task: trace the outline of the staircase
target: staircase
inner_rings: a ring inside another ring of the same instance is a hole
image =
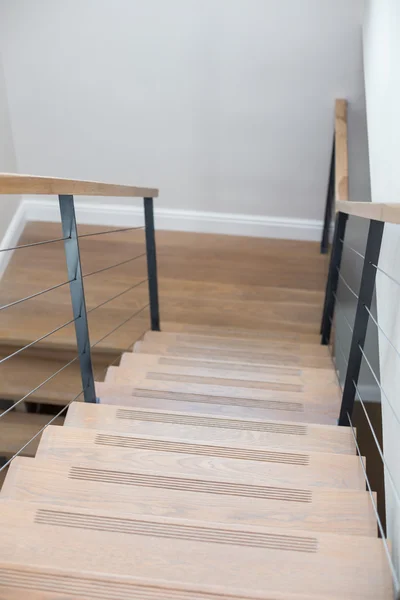
[[[71,403],[63,427],[47,426],[34,458],[18,457],[13,460],[3,487],[0,517],[3,536],[0,580],[11,598],[27,598],[27,587],[34,586],[39,597],[142,598],[390,598],[391,580],[362,471],[350,429],[334,426],[341,402],[334,371],[324,356],[318,357],[319,345],[285,341],[247,333],[177,333],[148,332],[132,351],[123,355],[119,366],[109,368],[105,383],[96,384],[101,404]]]
[[[373,502],[366,488],[364,458],[358,456],[353,428],[336,426],[343,399],[327,346],[320,346],[319,332],[321,289],[288,291],[284,274],[276,265],[274,284],[267,290],[259,284],[264,265],[248,267],[246,291],[225,279],[218,294],[204,287],[190,259],[186,264],[194,278],[188,283],[174,281],[172,260],[160,250],[160,303],[167,325],[143,332],[144,316],[134,321],[134,330],[114,344],[96,344],[110,324],[104,304],[90,346],[77,335],[79,357],[92,350],[93,363],[106,368],[106,374],[95,381],[95,403],[85,394],[85,402],[76,400],[68,377],[49,394],[41,388],[36,396],[28,398],[38,412],[27,416],[43,420],[42,403],[63,406],[39,431],[33,457],[14,452],[0,495],[0,600],[223,600],[385,600],[393,597],[393,583],[383,541],[379,539]],[[14,400],[29,387],[49,362],[53,368],[73,359],[74,332],[62,330],[59,337],[43,340],[14,357],[27,362],[26,376],[10,377],[11,366],[4,384],[4,397]],[[39,334],[13,317],[19,336],[1,337],[5,357],[14,346],[31,344]],[[68,319],[56,290],[50,304],[36,304],[44,321],[52,301],[62,322]],[[93,297],[97,288],[85,287],[87,312],[104,301]],[[115,296],[127,286],[123,275],[109,285]],[[3,283],[13,279],[18,268],[15,255]],[[298,256],[279,260],[293,270],[303,253]],[[128,306],[120,305],[112,310],[123,323]],[[75,362],[76,375],[84,384],[87,371]],[[154,291],[150,289],[150,316],[154,324]],[[140,309],[140,296],[130,307],[129,314]],[[53,180],[51,191],[57,193],[60,180]],[[301,297],[296,311],[289,299]],[[84,265],[83,273],[102,268]],[[31,225],[24,241],[34,239]],[[34,178],[36,187],[43,190],[41,178]],[[134,271],[134,285],[144,275]],[[178,287],[186,296],[177,303]],[[149,195],[143,189],[131,195]],[[5,415],[17,419],[17,410]],[[170,265],[166,278],[163,261]]]

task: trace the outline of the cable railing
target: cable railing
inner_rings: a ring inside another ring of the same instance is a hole
[[[71,403],[82,397],[83,402],[97,403],[92,358],[92,351],[108,338],[149,308],[150,315],[150,328],[159,331],[160,326],[153,201],[158,195],[158,190],[154,189],[119,185],[41,177],[0,174],[0,194],[55,194],[58,198],[63,237],[24,243],[6,248],[1,248],[1,252],[11,252],[58,242],[63,242],[68,278],[64,281],[6,303],[0,306],[0,311],[7,310],[69,285],[70,300],[72,309],[72,318],[56,326],[1,358],[0,365],[36,347],[55,334],[74,324],[77,353],[72,358],[31,389],[12,402],[9,407],[0,413],[0,420],[32,398],[40,390],[59,375],[74,364],[79,363],[81,389],[53,416],[22,447],[1,466],[0,471],[6,469],[14,458],[23,452],[58,417],[63,415]],[[143,197],[144,225],[111,229],[79,234],[76,220],[74,195]],[[86,273],[82,273],[80,239],[126,232],[135,232],[142,230],[145,234],[145,251],[118,262]],[[141,259],[146,259],[147,277],[142,277],[120,291],[87,310],[84,286],[84,279],[134,262]],[[112,302],[147,284],[149,300],[135,310],[131,314],[98,338],[95,342],[91,342],[89,334],[88,316]],[[144,333],[136,335],[127,348],[128,351]],[[124,350],[110,364],[115,364],[121,357]]]
[[[337,210],[321,329],[321,343],[329,345],[333,326],[336,326],[335,347],[343,358],[345,366],[345,373],[340,411],[338,417],[338,425],[351,428],[373,508],[379,532],[382,537],[392,576],[396,600],[400,597],[400,585],[398,567],[394,562],[390,545],[386,538],[385,528],[371,486],[366,467],[363,462],[354,424],[354,409],[357,402],[361,408],[358,414],[365,419],[365,423],[382,466],[385,482],[389,486],[395,503],[396,511],[400,511],[400,479],[396,478],[368,411],[368,401],[363,396],[360,380],[361,367],[365,365],[366,373],[372,379],[383,404],[387,409],[385,416],[398,430],[396,438],[400,440],[400,405],[390,392],[375,368],[366,346],[367,329],[370,323],[375,329],[372,333],[378,338],[380,348],[384,343],[393,356],[391,364],[395,374],[400,373],[400,351],[394,339],[379,322],[379,314],[375,317],[372,305],[378,276],[385,278],[400,288],[400,281],[379,265],[383,235],[386,222],[400,225],[400,204],[375,205],[371,203],[340,201],[335,205]],[[346,230],[349,215],[367,219],[369,224],[365,253],[360,252],[346,241]],[[344,249],[351,251],[362,261],[362,272],[359,288],[345,277],[341,269]],[[346,315],[346,310],[340,300],[339,288],[351,292],[351,297],[356,306],[353,326]],[[350,347],[347,351],[343,348],[338,331],[344,331],[336,324],[340,318],[351,335]],[[378,291],[378,310],[380,305]],[[336,350],[332,352],[334,360]]]

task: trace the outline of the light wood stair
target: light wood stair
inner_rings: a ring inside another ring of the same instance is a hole
[[[64,507],[48,504],[8,501],[1,501],[0,519],[3,551],[13,558],[14,564],[19,562],[32,568],[48,568],[50,562],[56,568],[72,571],[82,577],[87,572],[109,573],[128,583],[157,586],[159,597],[168,597],[168,589],[176,590],[177,583],[202,599],[201,590],[207,599],[207,592],[241,598],[273,598],[274,591],[284,594],[310,594],[310,587],[315,598],[335,597],[372,599],[387,597],[391,592],[391,583],[380,540],[366,537],[304,532],[289,532],[271,528],[220,523],[201,523],[184,519],[125,515],[123,511],[105,511],[94,506],[90,508]]]
[[[214,443],[236,444],[250,448],[282,447],[287,451],[325,452],[339,454],[355,454],[355,447],[352,434],[349,429],[322,425],[293,423],[289,421],[256,420],[244,417],[235,419],[207,413],[203,406],[203,413],[193,415],[183,411],[151,410],[147,407],[127,408],[105,404],[95,405],[75,402],[70,405],[64,422],[64,426],[131,434],[138,433],[138,426],[142,425],[140,417],[150,418],[153,423],[162,423],[162,427],[158,427],[157,432],[152,428],[151,433],[161,437],[171,436],[180,441],[192,442],[198,440]]]
[[[99,404],[71,403],[63,427],[49,425],[43,432],[35,458],[16,458],[11,465],[0,496],[0,523],[3,532],[0,561],[0,598],[25,599],[29,584],[46,600],[57,594],[69,600],[81,598],[84,589],[89,598],[136,598],[142,590],[143,598],[187,600],[202,598],[322,600],[391,598],[392,584],[382,542],[378,538],[374,513],[350,430],[323,423],[324,416],[333,416],[338,406],[338,389],[333,370],[288,365],[262,367],[262,362],[226,362],[209,357],[208,350],[217,337],[211,335],[195,349],[205,353],[198,363],[193,356],[169,359],[168,348],[158,344],[159,354],[125,353],[118,367],[109,367],[105,383],[98,383]],[[291,419],[292,411],[279,411],[280,419],[269,419],[265,402],[297,402],[305,407],[303,421]],[[232,417],[213,409],[219,406],[230,407],[229,401],[238,412]],[[321,423],[306,422],[307,413],[321,415]],[[240,338],[217,336],[228,347]],[[133,395],[144,391],[162,394],[157,398]],[[302,353],[302,344],[293,351],[295,357]],[[250,410],[264,412],[255,419]],[[160,379],[145,377],[154,372]]]
[[[109,510],[122,510],[126,513],[185,518],[198,521],[222,522],[277,527],[282,529],[315,531],[376,537],[376,524],[370,498],[366,491],[358,491],[326,488],[296,487],[276,485],[272,477],[267,485],[246,485],[209,475],[201,477],[167,475],[141,470],[122,470],[92,465],[81,460],[64,462],[37,458],[16,458],[12,464],[2,491],[2,498],[7,499],[91,508],[95,497],[98,508]]]
[[[0,600],[328,600],[390,600],[393,587],[382,541],[378,538],[374,512],[350,429],[336,427],[341,395],[328,353],[319,344],[318,333],[325,263],[313,244],[161,232],[157,233],[163,332],[147,332],[147,312],[95,348],[93,355],[99,404],[71,403],[62,426],[50,424],[37,439],[36,458],[16,457],[11,464],[0,495]],[[72,326],[4,364],[3,398],[16,400],[75,356],[75,336]],[[31,304],[36,320],[30,320],[18,304],[8,318],[0,313],[0,356],[6,355],[70,318],[69,290],[61,288]],[[38,271],[26,269],[23,258],[16,252],[0,284],[3,305],[65,279],[63,249],[37,246]],[[82,239],[83,272],[103,267],[105,255],[110,264],[143,250],[143,235]],[[89,314],[90,339],[93,343],[147,300],[146,288]],[[106,277],[87,279],[86,298],[89,310],[144,276],[146,265],[137,263]],[[74,364],[29,399],[34,402],[67,405],[81,388],[78,364]],[[20,243],[58,238],[61,231],[53,224],[28,224]],[[52,417],[29,413],[28,425]],[[82,227],[81,233],[90,233],[94,228]]]

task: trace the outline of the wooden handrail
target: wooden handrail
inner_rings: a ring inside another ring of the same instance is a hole
[[[389,223],[400,224],[400,203],[381,203],[363,202],[339,201],[336,204],[336,212],[341,212],[346,214]]]
[[[349,191],[348,162],[348,145],[347,122],[347,101],[343,99],[337,99],[335,103],[335,197],[337,201],[347,201],[349,198]]]
[[[128,185],[112,184],[99,182],[26,175],[2,173],[0,173],[0,194],[29,194],[50,195],[48,194],[63,195],[108,196],[121,197],[158,197],[158,189],[138,187]]]

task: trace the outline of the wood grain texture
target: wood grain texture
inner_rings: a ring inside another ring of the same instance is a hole
[[[163,600],[221,600],[221,590],[211,586],[197,585],[195,591],[192,586],[175,583],[173,588],[164,582],[159,582],[155,585],[150,579],[146,580],[136,578],[83,571],[75,572],[65,568],[43,567],[23,566],[10,562],[0,562],[0,600],[27,600],[27,592],[30,600],[82,600],[82,597],[99,600]],[[310,592],[304,594],[272,591],[272,597],[270,593],[253,591],[251,597],[245,592],[235,591],[233,595],[223,592],[223,600],[316,600],[315,595]],[[343,600],[343,596],[339,597],[331,595],[325,596],[323,600]]]
[[[140,353],[127,352],[122,354],[118,367],[125,370],[147,370],[170,374],[197,375],[206,378],[218,378],[231,380],[246,381],[256,384],[261,383],[275,383],[284,386],[292,386],[293,391],[307,391],[321,388],[325,390],[337,389],[338,385],[337,378],[332,369],[302,369],[280,366],[258,366],[253,364],[239,363],[232,363],[214,360],[191,359],[186,357],[170,357]]]
[[[0,194],[23,194],[58,195],[69,194],[90,196],[141,197],[157,197],[159,192],[154,188],[138,187],[127,185],[115,184],[91,181],[77,180],[19,174],[0,173]]]
[[[49,556],[54,567],[72,571],[76,574],[91,573],[102,573],[140,580],[175,590],[183,585],[195,593],[198,588],[227,596],[274,598],[274,592],[308,594],[311,587],[315,598],[321,599],[335,595],[344,598],[384,599],[392,597],[391,579],[381,540],[364,537],[282,530],[273,528],[213,523],[202,524],[182,519],[132,517],[121,512],[112,512],[44,504],[23,503],[3,500],[1,504],[0,519],[3,553],[15,565],[43,568],[49,565]]]
[[[311,377],[306,379],[299,376],[282,374],[279,369],[267,368],[253,372],[246,370],[240,370],[240,365],[237,365],[237,369],[224,369],[222,364],[213,364],[204,366],[196,366],[196,361],[183,360],[177,364],[165,357],[145,354],[131,353],[124,353],[118,367],[110,367],[107,371],[106,382],[117,381],[120,373],[127,379],[132,374],[140,372],[144,376],[150,379],[157,374],[157,378],[163,377],[167,381],[171,378],[199,382],[210,385],[219,385],[238,386],[242,388],[252,388],[304,394],[324,393],[328,396],[338,394],[339,392],[337,380],[334,373],[327,371],[326,377],[312,377],[310,369]]]
[[[222,379],[218,383],[204,383],[204,379],[198,376],[182,375],[171,375],[154,372],[127,371],[111,366],[107,371],[106,382],[134,389],[141,395],[142,391],[186,395],[190,395],[196,398],[202,396],[211,401],[238,405],[247,407],[282,410],[288,419],[288,413],[304,411],[307,406],[319,413],[325,414],[338,413],[341,398],[337,390],[328,391],[324,394],[321,390],[315,390],[307,393],[295,391],[285,391],[267,388],[248,387],[245,381],[243,386],[236,385],[241,381],[228,381],[226,386]]]
[[[273,330],[267,331],[261,331],[245,329],[240,327],[223,327],[164,321],[162,331],[176,333],[181,332],[206,336],[215,336],[227,338],[244,338],[248,340],[284,340],[308,343],[320,343],[320,335],[311,333],[310,334],[298,332],[282,331],[278,332]],[[198,293],[202,290],[199,288]],[[303,302],[306,300],[303,298]]]
[[[171,474],[193,476],[210,476],[245,484],[267,484],[273,478],[282,485],[304,485],[314,487],[326,487],[342,489],[365,490],[365,482],[358,456],[317,453],[288,453],[271,450],[270,454],[265,448],[264,460],[217,457],[211,456],[208,449],[201,454],[189,453],[184,452],[185,448],[176,447],[176,451],[166,451],[138,448],[139,443],[134,438],[143,438],[146,422],[151,431],[157,430],[157,423],[144,421],[142,426],[138,420],[138,426],[141,432],[129,435],[121,433],[116,435],[98,430],[92,430],[63,427],[48,427],[43,434],[37,453],[37,457],[55,460],[69,461],[72,455],[78,460],[98,462],[123,469],[137,469],[162,475]],[[151,433],[146,436],[149,443],[152,438]],[[159,423],[159,430],[163,429],[163,424]]]
[[[206,336],[183,333],[147,331],[143,337],[144,342],[149,343],[171,345],[178,345],[190,347],[212,349],[221,349],[223,350],[235,348],[243,352],[260,352],[261,354],[271,352],[278,354],[295,354],[309,356],[329,356],[329,352],[327,348],[318,343],[309,344],[290,340],[283,340],[272,339],[267,341],[263,340],[249,340],[241,338],[231,338],[227,339],[223,337],[213,336]]]
[[[193,415],[192,413],[165,410],[152,412],[167,415],[172,419],[176,415],[176,426],[173,422],[165,423],[161,432],[156,435],[154,428],[151,433],[155,437],[173,437],[174,439],[191,443],[195,440],[220,444],[227,443],[249,448],[278,447],[287,450],[326,452],[341,454],[355,454],[354,438],[348,428],[281,421],[253,420],[248,418],[236,419],[219,417],[212,414]],[[136,416],[146,411],[102,404],[94,405],[87,403],[72,403],[68,409],[64,425],[70,427],[101,430],[111,432],[134,433],[136,426]]]
[[[348,143],[347,120],[347,101],[343,99],[337,99],[335,105],[335,199],[341,201],[347,201],[349,198],[349,180],[348,157]]]
[[[68,464],[38,459],[18,458],[13,462],[1,495],[2,499],[47,503],[58,505],[91,508],[96,497],[96,509],[120,511],[132,515],[139,515],[186,518],[196,521],[256,525],[285,529],[327,532],[376,537],[376,524],[369,494],[363,491],[285,487],[274,486],[273,480],[268,486],[248,486],[244,489],[234,484],[225,486],[209,477],[201,479],[148,476],[118,470],[104,469],[100,464],[96,467],[81,463],[74,465],[73,460]]]
[[[400,205],[398,204],[363,202],[352,202],[336,202],[336,211],[347,214],[388,223],[400,224]]]
[[[336,409],[327,413],[317,412],[311,407],[297,403],[290,412],[281,410],[287,405],[270,405],[276,408],[266,408],[267,403],[257,403],[244,399],[235,400],[231,398],[219,396],[218,398],[210,396],[196,394],[164,392],[159,392],[155,390],[137,390],[131,385],[124,386],[113,383],[96,382],[96,394],[102,404],[118,406],[133,407],[178,411],[183,411],[188,413],[217,415],[238,418],[252,418],[266,420],[283,420],[331,425],[337,425],[338,413]]]
[[[146,341],[135,344],[135,352],[154,354],[162,354],[170,356],[177,356],[197,358],[204,360],[212,359],[250,363],[270,365],[282,365],[287,367],[300,368],[317,368],[328,369],[333,364],[330,358],[324,351],[318,356],[299,355],[291,352],[283,353],[276,352],[272,349],[265,351],[249,350],[245,351],[239,348],[233,347],[224,349],[186,346],[183,344],[176,345],[172,344],[151,343]]]

